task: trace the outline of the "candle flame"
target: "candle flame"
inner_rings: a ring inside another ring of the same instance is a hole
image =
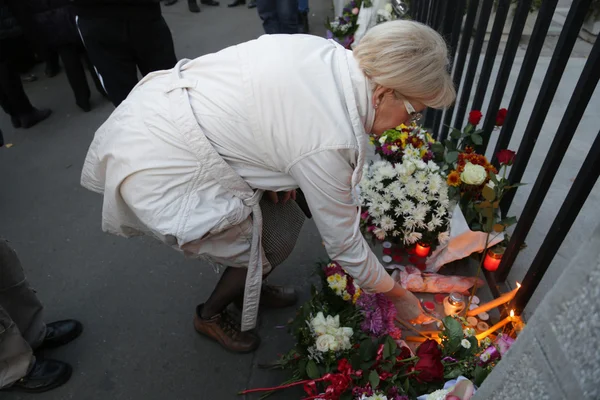
[[[514,310],[511,310],[510,312],[510,316],[511,318],[515,316]]]
[[[521,286],[522,285],[518,282],[516,282],[517,288],[518,290]]]

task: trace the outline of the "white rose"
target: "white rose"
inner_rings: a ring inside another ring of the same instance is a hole
[[[461,180],[467,184],[474,185],[481,185],[487,178],[487,172],[484,167],[479,165],[475,165],[469,162],[465,166],[464,170],[461,174]]]
[[[465,339],[464,338],[461,342],[461,346],[467,349],[469,349],[471,346],[471,342],[469,340]]]
[[[321,335],[325,333],[326,331],[327,323],[323,313],[322,312],[318,312],[318,313],[312,320],[310,324],[314,331],[317,335]]]
[[[340,323],[339,322],[339,315],[337,315],[334,317],[328,315],[326,319],[327,323],[328,326],[331,327],[335,328],[339,328]]]
[[[341,334],[346,337],[352,337],[353,335],[353,329],[348,327],[342,327],[341,330]]]
[[[324,334],[326,335],[319,336],[316,341],[316,347],[318,351],[322,352],[326,352],[330,350],[332,345],[337,346],[333,343],[336,343],[335,339],[332,335]]]

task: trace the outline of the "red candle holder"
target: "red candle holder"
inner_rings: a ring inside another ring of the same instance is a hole
[[[417,243],[415,246],[415,254],[420,257],[426,257],[428,256],[431,249],[431,245],[424,243]]]
[[[501,262],[504,252],[504,248],[499,248],[495,249],[489,249],[484,260],[483,266],[487,270],[492,272],[497,270]]]

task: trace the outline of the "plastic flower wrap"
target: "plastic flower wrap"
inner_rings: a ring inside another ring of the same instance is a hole
[[[379,240],[395,241],[407,246],[421,241],[434,247],[448,239],[449,219],[448,207],[450,203],[448,193],[448,187],[437,166],[433,161],[425,162],[421,159],[405,156],[402,163],[395,165],[388,161],[379,161],[366,166],[360,186],[360,198],[362,207],[361,226],[366,235],[373,235]]]
[[[326,35],[327,39],[332,39],[349,49],[354,40],[354,34],[358,28],[358,24],[357,23],[359,11],[363,2],[362,0],[352,0],[343,8],[342,15],[336,18],[331,22],[328,18],[326,26],[327,30]]]
[[[375,151],[383,159],[394,163],[401,163],[405,156],[412,159],[420,159],[425,162],[435,159],[434,146],[436,142],[430,134],[423,128],[413,123],[407,126],[403,124],[394,129],[389,130],[385,132],[379,137],[371,136],[370,141],[375,147]]]

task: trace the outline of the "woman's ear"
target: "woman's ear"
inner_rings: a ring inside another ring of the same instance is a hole
[[[372,99],[373,101],[373,106],[374,108],[378,108],[384,97],[387,89],[382,86],[378,85],[380,86],[377,86],[373,93]]]

